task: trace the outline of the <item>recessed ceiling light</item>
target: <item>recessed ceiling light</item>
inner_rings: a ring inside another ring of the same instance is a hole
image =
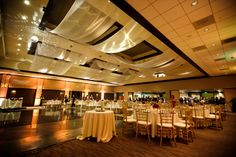
[[[35,16],[33,16],[33,21],[36,21],[37,19],[37,17]]]
[[[49,70],[46,68],[42,68],[44,69],[40,69],[39,72],[44,73],[45,73]]]
[[[20,42],[19,44],[18,42],[17,46],[21,46]]]
[[[212,43],[213,48],[215,45],[215,43]]]
[[[192,72],[187,71],[189,72],[185,72],[178,74],[181,75],[187,75],[191,73]]]
[[[205,28],[204,30],[205,32],[209,31],[209,28]]]
[[[19,47],[18,49],[17,47],[17,51],[20,51]]]
[[[198,0],[192,0],[192,1],[191,5],[194,6],[196,6],[198,4]]]
[[[139,75],[140,78],[146,78],[146,76],[144,75]]]
[[[22,37],[18,37],[18,40],[22,40]]]
[[[28,0],[24,0],[24,4],[26,5],[30,5],[30,1]]]
[[[84,77],[84,79],[90,79],[90,77]]]
[[[24,15],[23,15],[21,17],[23,20],[27,20],[28,17]]]

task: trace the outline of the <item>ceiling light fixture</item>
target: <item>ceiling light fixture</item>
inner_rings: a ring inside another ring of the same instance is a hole
[[[19,47],[17,50],[18,51],[20,51]]]
[[[82,77],[85,79],[90,79],[90,77]]]
[[[24,4],[26,5],[30,5],[30,1],[28,0],[24,0]]]
[[[212,43],[213,48],[215,45],[215,43]]]
[[[192,72],[184,72],[182,73],[178,74],[180,75],[187,75],[191,73]]]
[[[146,78],[146,76],[144,75],[139,75],[140,78]]]
[[[22,40],[22,37],[18,37],[18,40]]]
[[[42,68],[44,69],[39,70],[39,72],[44,73],[45,73],[49,70],[46,68]]]
[[[164,72],[157,72],[152,75],[157,78],[163,77],[166,77],[166,73],[165,75]]]
[[[204,32],[208,32],[209,30],[209,28],[205,28],[204,31]]]
[[[192,1],[191,5],[194,6],[196,6],[198,4],[198,0],[192,0]]]
[[[39,40],[37,36],[32,36],[31,39],[32,42],[38,42],[38,40]]]
[[[29,18],[27,16],[23,15],[20,17],[24,20],[27,20]]]
[[[18,42],[17,46],[21,46],[20,42],[19,44]]]

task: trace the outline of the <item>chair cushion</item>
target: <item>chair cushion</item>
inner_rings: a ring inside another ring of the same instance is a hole
[[[174,126],[182,128],[185,128],[186,126],[186,124],[181,122],[178,122],[174,123]],[[190,125],[187,125],[187,127],[190,127]]]
[[[143,125],[151,125],[151,122],[146,123],[146,121],[138,121],[138,124]]]
[[[173,127],[172,124],[168,123],[162,123],[162,127],[166,127],[170,128]],[[161,126],[161,123],[157,123],[158,126]]]
[[[136,119],[130,118],[128,118],[126,122],[131,123],[135,123],[136,121]]]
[[[213,114],[208,114],[210,115],[206,116],[206,118],[211,119],[216,119],[214,118],[219,119],[219,115],[216,115],[216,116]]]
[[[193,118],[201,119],[204,119],[204,117],[202,116],[197,116]]]

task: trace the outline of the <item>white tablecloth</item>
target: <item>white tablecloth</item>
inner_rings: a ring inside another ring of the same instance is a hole
[[[105,112],[97,112],[94,110],[90,110],[92,111],[86,111],[83,118],[83,124],[82,133],[83,138],[90,137],[90,136],[95,137],[97,137],[97,142],[101,142],[99,141],[105,142],[109,142],[112,138],[114,133],[115,136],[116,134],[115,119],[113,111],[106,110]]]

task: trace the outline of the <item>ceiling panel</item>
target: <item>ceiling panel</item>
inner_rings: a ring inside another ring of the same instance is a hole
[[[190,17],[191,22],[194,22],[206,17],[212,15],[212,13],[211,9],[209,5],[207,5],[205,6],[200,8],[188,14],[189,19]]]

